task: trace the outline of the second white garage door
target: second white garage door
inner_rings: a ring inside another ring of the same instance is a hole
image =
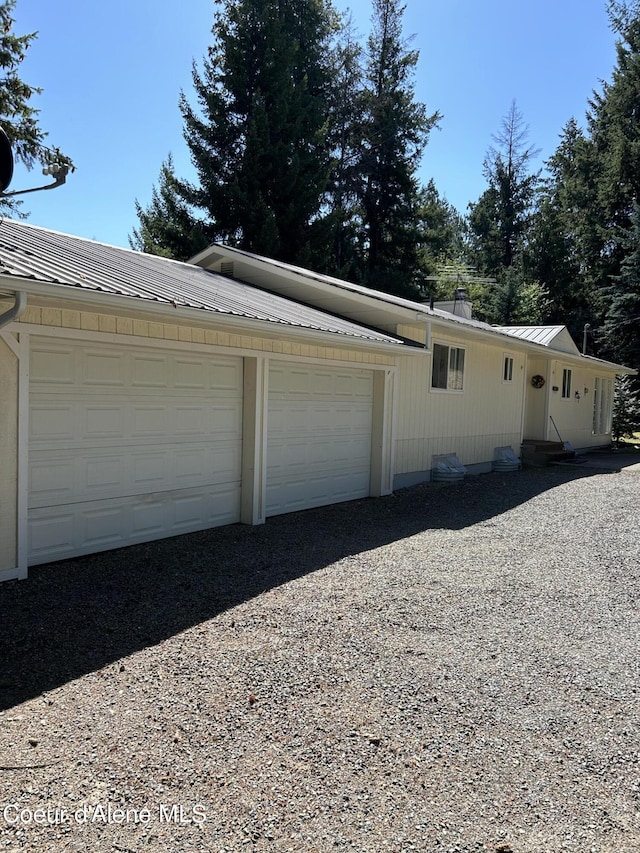
[[[369,496],[370,482],[371,444],[373,396],[373,377],[371,371],[291,365],[283,363],[271,366],[269,376],[268,436],[267,451],[267,516]]]

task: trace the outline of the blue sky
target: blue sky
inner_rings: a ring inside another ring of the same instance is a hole
[[[31,223],[125,247],[136,221],[134,199],[146,205],[163,160],[171,150],[178,174],[189,176],[190,166],[177,102],[181,88],[191,97],[191,63],[202,60],[209,42],[215,4],[210,0],[185,0],[181,5],[160,0],[112,0],[108,3],[88,3],[84,0],[17,0],[15,32],[39,31],[21,68],[24,80],[44,90],[35,102],[50,141],[71,156],[78,168],[63,188],[24,197]],[[482,160],[514,98],[530,129],[530,142],[540,149],[539,164],[554,152],[563,125],[574,115],[582,124],[590,95],[610,78],[615,62],[615,39],[608,26],[604,0],[406,0],[405,32],[421,55],[416,77],[416,98],[443,115],[439,130],[433,130],[419,173],[425,183],[433,177],[440,192],[462,212],[483,192]],[[370,28],[370,0],[333,0],[339,10],[351,9],[356,28],[366,37]],[[37,169],[26,175],[17,169],[10,190],[36,185],[44,180]]]

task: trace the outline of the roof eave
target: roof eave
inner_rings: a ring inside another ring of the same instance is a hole
[[[43,282],[17,276],[0,274],[0,293],[5,292],[8,296],[20,290],[30,296],[46,300],[53,300],[52,288],[68,303],[74,303],[79,309],[94,308],[103,308],[115,313],[122,312],[126,304],[128,314],[150,314],[174,323],[194,323],[200,326],[223,325],[243,332],[247,335],[261,333],[268,337],[278,338],[282,336],[313,341],[333,347],[354,348],[406,354],[414,354],[425,351],[418,347],[412,347],[401,341],[383,341],[281,322],[265,320],[220,312],[203,308],[192,308],[185,306],[173,306],[167,303],[85,289],[79,286],[67,285],[56,282]]]
[[[343,282],[338,279],[308,270],[299,269],[280,264],[267,258],[258,257],[244,251],[218,244],[214,244],[190,259],[188,262],[207,269],[207,264],[223,259],[239,258],[247,266],[273,273],[290,282],[295,282],[319,292],[341,297],[345,302],[362,307],[367,306],[374,310],[383,311],[389,320],[393,318],[406,323],[425,323],[431,316],[430,310],[426,307],[406,299],[406,306],[387,299],[389,295],[371,289],[367,294],[351,287],[349,282]],[[310,304],[309,300],[303,299],[303,303]],[[289,294],[279,294],[291,298]],[[316,306],[321,310],[325,310],[322,306]],[[277,289],[269,288],[277,293]]]

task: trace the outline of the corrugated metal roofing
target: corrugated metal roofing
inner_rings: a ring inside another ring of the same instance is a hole
[[[195,266],[52,231],[21,222],[3,219],[0,223],[0,275],[20,277],[36,281],[139,300],[256,320],[378,342],[401,344],[401,339],[247,284]]]
[[[424,304],[355,284],[221,244],[214,243],[190,260],[195,264],[225,261],[232,262],[244,258],[258,269],[268,270],[273,269],[288,273],[290,278],[301,285],[300,289],[302,293],[322,287],[328,292],[345,293],[345,300],[342,309],[334,308],[342,313],[353,310],[354,300],[349,296],[362,297],[362,303],[369,303],[361,310],[369,313],[369,305],[373,299],[383,306],[395,306],[408,311],[410,315],[409,321],[430,318],[493,336],[506,342],[509,338],[519,338],[526,345],[541,346],[577,358],[587,358],[581,354],[566,327],[561,325],[547,326],[494,326],[478,320],[470,319]],[[597,363],[608,369],[615,368],[620,373],[631,373],[630,368],[593,358],[592,363]],[[278,288],[280,282],[277,276],[266,287]],[[358,317],[354,310],[353,318],[357,321]],[[333,304],[341,304],[339,299]]]
[[[483,332],[488,332],[497,335],[515,336],[536,343],[543,343],[534,337],[528,338],[524,331],[544,328],[552,332],[549,341],[563,330],[565,326],[541,327],[498,327],[479,320],[471,319],[435,307],[431,308],[427,302],[419,302],[356,284],[239,249],[215,243],[190,259],[193,264],[205,262],[212,254],[230,261],[234,259],[245,259],[256,262],[264,268],[270,268],[293,274],[301,280],[328,286],[336,291],[377,300],[384,306],[395,306],[409,311],[414,317],[419,316],[437,318]]]
[[[553,326],[498,326],[494,327],[497,331],[525,340],[540,344],[548,347],[557,336],[565,327],[561,325]]]

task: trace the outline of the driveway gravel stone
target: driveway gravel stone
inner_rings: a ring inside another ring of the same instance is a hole
[[[426,851],[430,853],[637,853],[640,847],[639,473],[544,469],[469,478],[462,484],[424,484],[383,499],[365,500],[271,519],[261,528],[234,526],[31,569],[29,581],[0,584],[0,850],[186,853],[252,851]]]

